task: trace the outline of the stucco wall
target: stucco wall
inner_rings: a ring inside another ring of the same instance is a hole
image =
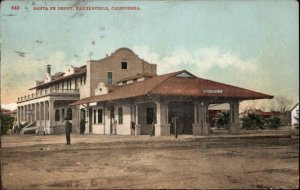
[[[87,64],[87,85],[90,90],[91,95],[94,95],[94,91],[100,81],[107,83],[107,72],[112,72],[112,82],[114,85],[118,81],[126,77],[134,76],[138,73],[145,73],[156,74],[156,65],[147,63],[141,59],[131,51],[125,48],[122,48],[113,53],[109,56],[105,58],[100,60],[90,61]],[[126,60],[127,64],[127,70],[121,68],[121,62]]]

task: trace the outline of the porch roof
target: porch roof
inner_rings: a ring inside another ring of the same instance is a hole
[[[213,97],[234,98],[243,100],[264,99],[269,99],[273,98],[273,96],[254,91],[241,88],[230,85],[209,80],[205,79],[199,78],[184,70],[176,72],[162,75],[158,75],[151,78],[147,80],[135,83],[125,85],[121,86],[114,91],[108,94],[94,96],[82,99],[75,102],[70,105],[77,105],[89,103],[94,102],[102,102],[135,97],[148,95],[171,96],[201,97]]]

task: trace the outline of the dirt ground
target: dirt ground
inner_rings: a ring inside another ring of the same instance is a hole
[[[232,189],[283,188],[294,189],[299,187],[299,138],[285,138],[285,136],[276,136],[272,133],[268,136],[250,135],[243,135],[236,137],[220,135],[219,138],[209,138],[189,136],[179,136],[178,140],[173,137],[154,137],[144,136],[134,137],[130,136],[72,135],[72,146],[65,145],[65,136],[61,135],[36,136],[32,135],[20,136],[6,136],[1,138],[1,175],[3,188],[8,189],[103,189],[111,188],[118,189],[128,188],[132,189],[143,188],[175,188],[180,189],[184,188],[209,189]]]

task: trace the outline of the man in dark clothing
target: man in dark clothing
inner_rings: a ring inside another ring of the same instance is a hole
[[[150,136],[154,136],[155,134],[155,121],[153,121],[152,124],[152,130]]]
[[[84,121],[86,120],[82,119],[81,118],[80,125],[80,134],[84,134],[85,132],[85,123],[88,123]]]
[[[135,135],[135,122],[131,121],[131,135]]]
[[[67,143],[65,144],[70,145],[70,135],[72,131],[72,123],[68,120],[66,120],[65,129],[66,139]]]

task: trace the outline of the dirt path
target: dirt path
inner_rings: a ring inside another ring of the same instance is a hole
[[[113,137],[108,137],[102,141],[97,140],[86,142],[79,141],[71,146],[67,146],[61,143],[40,144],[36,143],[32,145],[21,146],[14,148],[10,146],[2,148],[2,178],[3,186],[7,189],[66,189],[118,188],[194,188],[207,189],[216,188],[220,189],[227,188],[298,188],[299,172],[298,168],[299,150],[299,139],[283,138],[239,139],[216,139],[184,138],[178,139],[158,138],[150,140],[147,136],[142,139],[126,138],[123,142],[121,137],[117,140]],[[49,136],[49,142],[54,141],[64,136]]]

